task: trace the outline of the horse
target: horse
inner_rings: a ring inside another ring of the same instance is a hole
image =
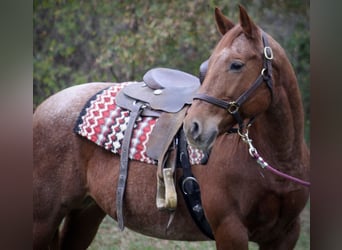
[[[214,236],[217,249],[248,249],[248,241],[256,242],[261,249],[293,249],[299,237],[300,227],[299,215],[305,206],[309,196],[309,188],[269,171],[266,166],[273,166],[282,172],[305,180],[309,179],[309,151],[304,140],[304,127],[302,102],[295,74],[283,48],[274,39],[255,24],[243,7],[239,5],[240,19],[236,25],[215,7],[215,18],[217,27],[222,36],[209,58],[203,82],[187,112],[183,122],[184,133],[190,145],[211,152],[207,163],[193,166],[192,170],[200,186],[202,205]],[[117,221],[117,213],[115,204],[120,158],[72,132],[77,118],[85,102],[97,92],[115,83],[96,82],[77,85],[65,89],[51,96],[38,106],[33,115],[33,150],[34,158],[33,181],[33,249],[85,249],[90,245],[103,218],[108,215]],[[168,212],[158,210],[155,205],[156,189],[156,169],[152,164],[131,160],[124,201],[125,226],[137,232],[162,239],[194,241],[211,240],[201,232],[192,219],[177,186],[178,203],[171,226],[165,230],[169,217]],[[182,174],[182,169],[176,169],[177,179]],[[259,153],[255,158],[256,148]]]

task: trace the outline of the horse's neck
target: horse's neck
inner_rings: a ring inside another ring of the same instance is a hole
[[[299,90],[297,84],[297,80],[290,65],[287,71],[279,72],[277,75],[279,80],[275,81],[274,86],[274,98],[270,107],[264,114],[257,118],[254,132],[258,143],[265,149],[272,153],[272,157],[278,161],[288,164],[288,168],[292,164],[302,160],[301,158],[306,154],[306,149],[304,145],[304,123],[302,103]]]

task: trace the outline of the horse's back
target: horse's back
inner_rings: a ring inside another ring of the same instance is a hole
[[[88,83],[67,88],[51,96],[38,106],[33,115],[33,135],[34,163],[33,176],[34,188],[42,181],[48,181],[49,185],[53,184],[58,185],[59,179],[66,176],[65,171],[72,171],[71,166],[68,170],[69,165],[77,166],[79,147],[81,144],[79,138],[73,131],[77,118],[87,100],[97,92],[110,85],[107,83]],[[46,180],[50,178],[52,180]]]
[[[38,106],[33,115],[33,142],[34,154],[35,166],[39,165],[42,159],[35,154],[44,150],[46,151],[52,149],[49,147],[54,147],[61,146],[66,147],[72,139],[77,137],[72,132],[78,116],[86,102],[91,97],[97,92],[106,87],[111,85],[107,83],[85,83],[87,84],[78,85],[67,88],[53,95],[48,98]]]
[[[76,119],[79,113],[87,100],[97,92],[116,83],[93,82],[95,83],[87,83],[70,87],[63,90],[53,95],[48,98],[38,106],[34,113],[34,125],[36,121],[45,122],[49,121],[52,122],[59,119],[67,119],[63,121],[76,122],[71,119]]]

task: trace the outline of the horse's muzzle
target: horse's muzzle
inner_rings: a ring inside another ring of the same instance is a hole
[[[212,146],[218,134],[218,131],[217,127],[212,125],[207,122],[203,123],[195,119],[186,119],[184,122],[184,131],[187,139],[190,144],[195,147],[205,151],[210,149]]]

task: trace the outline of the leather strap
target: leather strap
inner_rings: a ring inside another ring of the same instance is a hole
[[[146,154],[153,159],[158,160],[159,163],[164,157],[180,127],[181,127],[185,116],[189,106],[185,105],[179,112],[175,113],[169,113],[165,112],[161,113],[160,117],[156,123],[151,134],[146,146],[147,146]]]
[[[165,177],[164,171],[171,171],[173,175],[176,165],[176,156],[175,152],[176,148],[175,143],[175,136],[182,125],[185,116],[188,108],[187,104],[182,110],[176,113],[162,113],[155,126],[147,144],[147,155],[152,158],[158,160],[157,173],[157,200],[156,205],[158,209],[164,209],[175,210],[177,203],[176,191],[174,188],[174,183],[167,177]],[[168,224],[171,222],[171,218]]]
[[[123,206],[123,201],[126,184],[128,170],[129,152],[130,143],[134,126],[137,119],[141,114],[145,107],[143,103],[137,102],[132,108],[130,115],[129,121],[125,133],[123,140],[121,152],[120,163],[119,176],[116,196],[116,200],[117,218],[119,227],[122,232],[124,229]]]
[[[214,239],[213,233],[204,213],[204,210],[202,206],[200,191],[200,187],[196,179],[191,170],[191,166],[187,149],[187,143],[183,129],[180,129],[179,134],[179,149],[178,147],[179,152],[178,155],[180,163],[183,169],[183,176],[181,176],[178,183],[189,211],[193,219],[200,230],[204,234],[211,239],[215,240]]]

